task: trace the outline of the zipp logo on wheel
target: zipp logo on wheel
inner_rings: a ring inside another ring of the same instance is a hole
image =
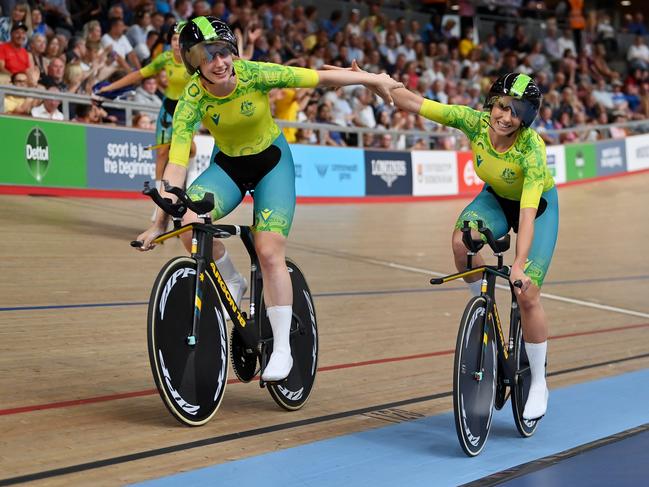
[[[196,275],[196,270],[189,267],[185,267],[187,268],[179,269],[173,273],[166,283],[160,301],[159,310],[161,319],[164,319],[164,314],[167,300],[171,291],[179,278],[186,278],[191,275]]]

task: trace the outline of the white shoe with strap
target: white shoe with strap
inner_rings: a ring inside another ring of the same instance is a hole
[[[271,325],[273,337],[273,350],[268,363],[262,373],[261,379],[268,382],[275,382],[283,380],[288,376],[292,368],[293,361],[290,344],[290,330],[292,318],[292,305],[286,305],[284,306],[272,306],[267,309],[267,313]]]
[[[528,396],[523,413],[523,419],[528,420],[537,420],[544,416],[546,412],[549,394],[548,387],[544,384],[540,385],[542,386],[530,387]]]

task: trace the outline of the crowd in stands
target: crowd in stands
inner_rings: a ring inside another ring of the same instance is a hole
[[[565,12],[548,11],[541,0],[498,2],[511,22],[496,23],[492,32],[480,32],[481,43],[473,28],[471,2],[464,2],[458,15],[445,17],[433,10],[428,23],[387,16],[381,0],[351,4],[347,14],[337,9],[325,17],[315,5],[304,6],[290,0],[273,0],[263,3],[246,0],[102,0],[91,2],[76,0],[0,0],[4,16],[0,18],[0,83],[59,92],[91,94],[93,85],[103,80],[113,81],[146,64],[166,48],[167,31],[178,21],[201,15],[214,15],[229,23],[240,41],[242,58],[318,69],[328,64],[349,68],[353,60],[370,72],[386,72],[409,88],[433,100],[481,109],[488,86],[499,76],[511,71],[532,74],[545,97],[535,126],[548,144],[621,137],[628,133],[626,128],[596,129],[591,126],[649,118],[649,49],[646,38],[649,31],[641,13],[625,15],[620,26],[614,29],[609,13],[603,10],[584,11],[582,25],[564,25]],[[423,118],[386,105],[365,88],[356,86],[334,90],[282,89],[271,93],[276,118],[283,120],[363,127],[387,132],[363,135],[364,146],[398,149],[431,148],[453,149],[466,148],[467,139]],[[139,128],[153,130],[166,80],[163,72],[133,88],[129,98],[147,104],[153,110],[137,114],[132,122]],[[44,100],[7,95],[3,112],[59,120],[64,118],[57,99]],[[335,145],[358,145],[354,135],[343,131],[284,128],[289,142]],[[70,119],[84,123],[118,123],[121,118],[97,105],[75,104]],[[520,18],[543,11],[539,21],[545,35],[531,38]],[[395,136],[387,130],[413,130],[448,134],[429,139],[416,134]],[[621,52],[616,38],[619,31],[636,36],[627,52]],[[546,133],[554,129],[569,129],[556,134]]]

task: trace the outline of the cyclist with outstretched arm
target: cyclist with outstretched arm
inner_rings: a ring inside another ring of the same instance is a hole
[[[262,375],[264,381],[279,381],[287,377],[292,366],[289,338],[292,313],[292,294],[291,281],[285,262],[285,247],[295,210],[295,173],[290,149],[280,129],[271,116],[268,93],[272,88],[307,88],[356,84],[365,84],[391,103],[390,90],[403,85],[386,76],[361,72],[321,71],[239,59],[236,39],[228,25],[215,17],[197,17],[183,26],[180,35],[181,56],[192,77],[186,86],[175,110],[169,161],[163,177],[173,186],[180,186],[184,181],[192,136],[202,122],[216,141],[210,165],[186,190],[191,199],[200,200],[206,192],[214,193],[215,205],[212,216],[215,221],[225,216],[238,206],[247,191],[254,190],[254,242],[264,277],[264,299],[274,339],[272,355]],[[234,267],[222,243],[214,240],[214,256],[220,271],[238,301],[248,285]],[[143,250],[151,250],[153,240],[164,232],[167,215],[160,215],[153,225],[139,236]],[[187,212],[184,223],[198,220],[196,215]],[[184,233],[184,245],[190,250],[190,236]],[[162,191],[163,197],[174,197]]]

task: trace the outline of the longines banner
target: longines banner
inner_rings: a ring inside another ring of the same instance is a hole
[[[0,183],[8,184],[51,187],[86,188],[86,150],[85,127],[76,125],[22,118],[1,116],[0,121],[0,132],[2,136],[2,147],[0,151]]]
[[[411,152],[387,151],[365,151],[366,195],[411,195],[413,188],[413,182],[411,174]]]

